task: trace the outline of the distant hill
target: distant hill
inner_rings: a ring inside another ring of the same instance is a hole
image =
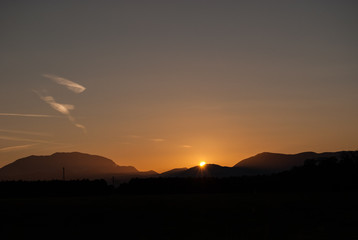
[[[353,192],[357,193],[358,189],[358,156],[357,152],[339,152],[339,157],[321,157],[305,161],[303,166],[295,167],[289,170],[278,173],[246,176],[234,176],[241,173],[239,167],[222,167],[217,165],[211,164],[201,167],[194,167],[187,170],[177,172],[170,177],[150,178],[142,179],[138,178],[130,180],[128,184],[122,185],[119,187],[120,192],[141,194],[166,193],[176,194],[181,193],[248,193],[289,192],[292,194],[299,192],[307,193],[312,192],[316,193],[321,192]]]
[[[172,175],[180,174],[185,171],[189,169],[185,167],[183,168],[177,168],[161,173],[160,176],[163,177],[174,176]]]
[[[358,156],[358,151],[341,151],[339,152],[328,152],[324,153],[306,152],[295,154],[288,154],[274,153],[264,152],[243,160],[237,163],[234,167],[239,168],[245,168],[261,172],[265,172],[269,173],[285,171],[290,169],[296,166],[302,166],[305,160],[309,159],[326,158],[334,157],[339,160],[347,156]]]
[[[99,156],[76,152],[70,153],[55,153],[49,156],[31,156],[20,159],[7,165],[0,169],[0,180],[44,180],[63,179],[63,167],[65,170],[65,179],[82,179],[86,178],[90,179],[99,178],[110,178],[113,176],[121,176],[121,179],[131,177],[129,176],[150,175],[155,175],[155,172],[140,172],[132,166],[120,166],[111,160],[107,158]]]
[[[269,174],[276,173],[288,170],[298,166],[302,166],[307,159],[331,158],[333,157],[339,160],[346,158],[354,158],[358,157],[358,151],[342,151],[340,152],[331,152],[323,153],[305,152],[297,154],[285,154],[264,152],[243,160],[232,167],[227,167],[214,164],[208,164],[203,167],[196,166],[188,169],[186,168],[179,168],[168,171],[161,174],[159,176],[164,178],[169,177],[169,178],[174,177],[180,178],[181,177],[227,177],[248,176]]]
[[[342,151],[340,152],[331,152],[323,153],[305,152],[297,154],[285,154],[264,152],[252,157],[243,160],[232,167],[221,166],[214,164],[208,164],[203,167],[196,166],[191,168],[178,168],[159,174],[153,171],[140,172],[132,166],[120,166],[111,160],[104,157],[76,152],[68,153],[55,153],[49,156],[31,156],[20,159],[7,165],[0,169],[0,180],[51,180],[62,179],[63,175],[63,167],[65,170],[65,176],[66,180],[84,179],[103,179],[116,185],[134,178],[139,178],[158,177],[167,178],[178,177],[176,178],[187,177],[226,177],[247,176],[276,173],[288,170],[298,166],[302,166],[306,160],[312,159],[329,158],[334,158],[338,160],[358,158],[358,151]]]
[[[227,167],[214,164],[207,164],[203,167],[196,166],[188,169],[184,168],[180,169],[174,169],[170,171],[160,174],[160,177],[175,177],[179,178],[184,177],[193,177],[191,178],[200,177],[229,177],[247,175],[254,175],[258,173],[256,171],[252,171],[249,169],[243,168],[239,168]]]

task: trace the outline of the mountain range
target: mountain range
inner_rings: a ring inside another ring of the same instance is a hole
[[[19,159],[5,166],[0,169],[0,180],[41,180],[78,179],[97,179],[99,178],[110,179],[114,177],[121,180],[139,177],[157,175],[155,171],[141,172],[132,166],[120,166],[110,159],[100,156],[76,152],[72,152],[70,153],[55,153],[49,156],[34,156],[34,155]]]
[[[306,152],[295,154],[285,154],[264,152],[240,161],[232,167],[225,167],[214,164],[208,164],[203,168],[198,166],[187,169],[176,169],[160,174],[164,177],[231,177],[247,175],[252,175],[269,174],[281,172],[288,170],[294,167],[302,166],[306,160],[313,159],[329,158],[333,157],[338,159],[358,157],[358,151],[341,151],[339,152],[328,152],[324,153]]]
[[[341,159],[353,157],[358,157],[358,151],[342,151],[340,152],[332,152],[322,153],[306,152],[295,154],[285,154],[264,152],[240,161],[232,167],[227,167],[214,164],[208,164],[203,167],[196,166],[189,168],[178,168],[159,174],[154,171],[141,172],[132,166],[120,166],[110,159],[100,156],[76,152],[68,153],[55,153],[49,156],[30,156],[19,159],[5,166],[0,169],[0,180],[43,180],[64,179],[68,180],[73,179],[104,179],[111,182],[115,180],[119,183],[135,178],[162,177],[228,177],[248,175],[270,174],[284,171],[304,164],[305,160],[323,158],[332,158]]]

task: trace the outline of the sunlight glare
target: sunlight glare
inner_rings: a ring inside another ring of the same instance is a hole
[[[204,167],[206,164],[207,163],[203,161],[201,162],[200,162],[199,166],[202,167]]]

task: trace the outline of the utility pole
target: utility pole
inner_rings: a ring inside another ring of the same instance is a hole
[[[65,181],[65,168],[63,166],[63,181]]]

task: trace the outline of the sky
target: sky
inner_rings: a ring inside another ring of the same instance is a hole
[[[264,152],[296,153],[306,151],[322,152],[358,149],[358,2],[345,0],[284,0],[280,1],[172,0],[163,1],[145,0],[112,1],[106,0],[51,1],[1,0],[0,8],[0,167],[24,156],[77,151],[108,157],[120,165],[131,165],[142,171],[151,170],[162,172],[174,168],[195,166],[201,161],[227,166],[232,166],[242,159]]]

